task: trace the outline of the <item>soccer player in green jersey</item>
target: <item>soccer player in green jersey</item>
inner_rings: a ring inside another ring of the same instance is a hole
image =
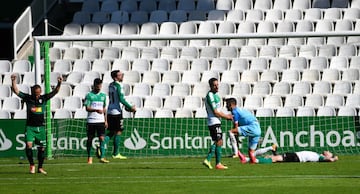
[[[207,93],[206,98],[205,104],[208,117],[207,118],[208,127],[213,143],[210,147],[210,149],[206,159],[203,161],[203,165],[204,165],[210,169],[212,168],[210,161],[214,154],[216,158],[216,164],[215,169],[227,169],[228,167],[221,164],[221,154],[223,142],[222,137],[221,122],[221,118],[230,120],[234,117],[230,114],[225,114],[220,110],[221,106],[221,100],[218,94],[217,95],[219,84],[217,78],[211,78],[208,82],[211,90]]]
[[[93,83],[93,89],[86,95],[85,100],[85,106],[88,113],[87,120],[87,146],[88,164],[92,164],[92,156],[91,152],[92,148],[92,141],[95,137],[95,132],[99,139],[101,152],[100,161],[102,163],[108,163],[109,161],[104,157],[105,153],[104,136],[105,138],[105,128],[107,127],[106,108],[106,94],[100,91],[102,86],[102,79],[96,78]]]
[[[107,144],[112,137],[114,137],[113,150],[112,157],[116,159],[125,159],[127,158],[119,153],[119,146],[121,138],[122,131],[124,130],[123,123],[123,118],[122,109],[120,104],[123,104],[128,111],[134,112],[136,111],[136,107],[132,105],[125,100],[125,96],[121,84],[124,74],[118,70],[111,71],[111,75],[113,82],[109,84],[109,103],[107,113],[108,128],[108,132],[105,138],[105,144]]]
[[[46,139],[45,121],[44,116],[45,111],[46,107],[46,102],[58,93],[62,82],[62,77],[58,77],[58,81],[57,85],[54,90],[47,94],[41,95],[42,91],[40,86],[37,84],[31,87],[31,94],[24,93],[19,90],[16,83],[16,74],[11,75],[12,85],[12,91],[18,96],[26,103],[27,111],[27,115],[25,131],[25,137],[26,145],[25,152],[30,165],[30,173],[35,175],[35,164],[33,158],[33,152],[32,150],[34,141],[39,147],[38,148],[37,160],[38,158],[38,173],[47,174],[47,172],[43,169],[43,165],[45,157]]]

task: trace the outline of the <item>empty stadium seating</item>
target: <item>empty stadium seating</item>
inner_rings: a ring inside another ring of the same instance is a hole
[[[53,104],[54,118],[83,118],[81,99],[90,88],[93,78],[98,77],[104,79],[105,84],[111,82],[110,71],[118,69],[124,72],[123,86],[127,88],[126,96],[140,107],[134,116],[138,118],[147,117],[204,117],[203,99],[208,89],[207,80],[212,77],[219,78],[221,85],[220,96],[234,96],[244,101],[244,108],[252,109],[259,116],[332,116],[357,115],[360,106],[356,98],[360,92],[359,38],[355,36],[350,37],[315,37],[251,39],[173,40],[115,41],[55,42],[50,49],[50,57],[52,64],[52,71],[62,75],[65,79],[61,90]],[[336,0],[329,1],[313,0],[170,0],[148,0],[144,1],[122,0],[109,0],[96,3],[84,1],[81,8],[73,17],[73,21],[64,27],[62,36],[75,35],[160,35],[213,34],[262,33],[356,31],[360,30],[360,5],[358,1]],[[34,81],[34,69],[28,60],[0,61],[1,86],[0,90],[1,110],[15,113],[20,108],[10,90],[10,74],[18,73],[18,84],[32,85]],[[61,109],[70,109],[71,115],[66,112]]]

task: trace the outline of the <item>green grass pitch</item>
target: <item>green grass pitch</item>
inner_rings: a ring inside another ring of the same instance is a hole
[[[223,163],[229,166],[229,170],[209,170],[202,165],[203,158],[132,158],[125,160],[110,159],[111,163],[103,164],[94,159],[93,165],[88,165],[85,158],[66,158],[46,160],[44,168],[48,171],[48,175],[36,174],[29,174],[27,160],[21,160],[17,158],[0,158],[0,194],[29,194],[33,193],[70,194],[85,193],[83,194],[102,193],[106,194],[113,193],[139,193],[143,194],[162,193],[166,194],[177,193],[181,194],[188,193],[204,193],[208,194],[215,193],[240,193],[247,194],[256,193],[267,194],[274,193],[278,194],[283,193],[324,193],[328,194],[335,193],[339,194],[360,193],[360,155],[347,156],[340,156],[340,161],[333,163],[289,163],[259,164],[255,165],[239,163],[238,159],[223,158]]]

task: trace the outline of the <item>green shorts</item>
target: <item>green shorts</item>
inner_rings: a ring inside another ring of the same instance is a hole
[[[46,134],[45,127],[43,126],[36,127],[30,126],[26,126],[25,131],[25,138],[26,142],[36,142],[34,143],[42,147],[46,147]]]

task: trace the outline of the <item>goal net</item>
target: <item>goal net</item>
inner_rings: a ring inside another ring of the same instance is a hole
[[[258,117],[262,130],[262,139],[259,145],[260,148],[277,144],[280,152],[288,152],[304,150],[310,150],[320,152],[326,150],[341,154],[359,154],[359,145],[360,133],[358,117],[348,116],[341,116],[319,117]],[[207,127],[206,118],[125,118],[124,123],[125,130],[121,138],[120,153],[130,157],[196,157],[205,156],[212,142]],[[52,141],[52,150],[55,157],[72,156],[86,156],[86,119],[53,119],[51,123]],[[253,81],[252,74],[248,74],[249,90],[244,89],[240,86],[235,87],[235,83],[240,82],[240,74],[243,79],[249,65],[256,65],[256,62],[263,62],[268,60],[255,61],[257,55],[242,55],[238,57],[236,48],[233,56],[226,57],[230,62],[226,68],[234,67],[233,71],[236,72],[236,81],[229,81],[229,95],[241,95],[245,93],[252,97],[257,93],[250,93]],[[227,132],[231,127],[231,122],[224,120],[222,125],[224,145],[223,154],[228,155],[232,154],[229,138]],[[247,153],[247,137],[241,137],[240,151]],[[143,82],[143,74],[139,73],[136,80],[130,80],[129,85]],[[84,75],[81,80],[88,84],[92,82],[94,77]],[[220,70],[218,76],[221,83],[225,77],[225,70]],[[107,156],[112,153],[112,140],[107,147]],[[279,70],[278,76],[282,78],[286,74],[285,69]],[[178,73],[178,78],[174,83],[187,80]],[[144,53],[144,48],[133,47],[140,53]],[[111,37],[115,40],[124,40],[128,37]],[[109,73],[98,75],[103,79],[108,78]],[[67,37],[53,37],[56,42]],[[71,41],[84,41],[87,36]],[[195,89],[194,84],[190,83],[189,91]],[[258,51],[256,50],[249,50],[242,46],[241,51]],[[127,63],[128,73],[134,72]],[[42,37],[42,41],[47,40],[51,42],[51,38]],[[186,40],[195,39],[198,37],[185,37]],[[242,63],[239,58],[246,60],[242,69]],[[258,38],[264,39],[266,34],[261,34]],[[98,139],[94,139],[93,144],[94,149]],[[69,76],[64,80],[71,83]],[[257,72],[255,81],[261,75]],[[233,37],[222,37],[227,40]],[[176,72],[168,67],[168,71]],[[122,55],[128,55],[123,50]],[[147,70],[140,70],[145,72],[150,69],[150,65]],[[188,50],[187,54],[194,54]],[[204,70],[196,70],[200,72],[205,72]],[[213,60],[210,56],[209,63]],[[192,95],[188,92],[185,96]],[[290,37],[281,37],[277,38],[292,38]],[[351,83],[355,85],[355,79]],[[206,75],[203,73],[201,79]],[[155,86],[150,84],[149,88]],[[295,33],[293,38],[298,36]],[[108,68],[105,72],[111,71]],[[190,62],[186,65],[190,67]],[[271,91],[271,87],[266,91]],[[278,81],[283,79],[269,81]]]
[[[212,142],[208,131],[206,118],[128,118],[123,120],[125,129],[121,138],[120,153],[129,157],[200,157],[206,155]],[[360,149],[359,136],[359,121],[358,117],[260,117],[259,120],[262,130],[262,139],[258,147],[270,146],[277,143],[279,153],[292,151],[309,150],[320,152],[327,150],[340,154],[359,154]],[[86,119],[57,119],[53,121],[53,152],[55,157],[74,156],[86,156]],[[223,148],[223,156],[232,155],[230,140],[227,133],[231,126],[231,122],[223,120],[222,126],[224,143]],[[241,144],[240,150],[245,153],[247,152],[247,137],[240,137]],[[112,154],[112,140],[107,147],[107,157]],[[97,141],[97,138],[93,142],[94,149]]]

